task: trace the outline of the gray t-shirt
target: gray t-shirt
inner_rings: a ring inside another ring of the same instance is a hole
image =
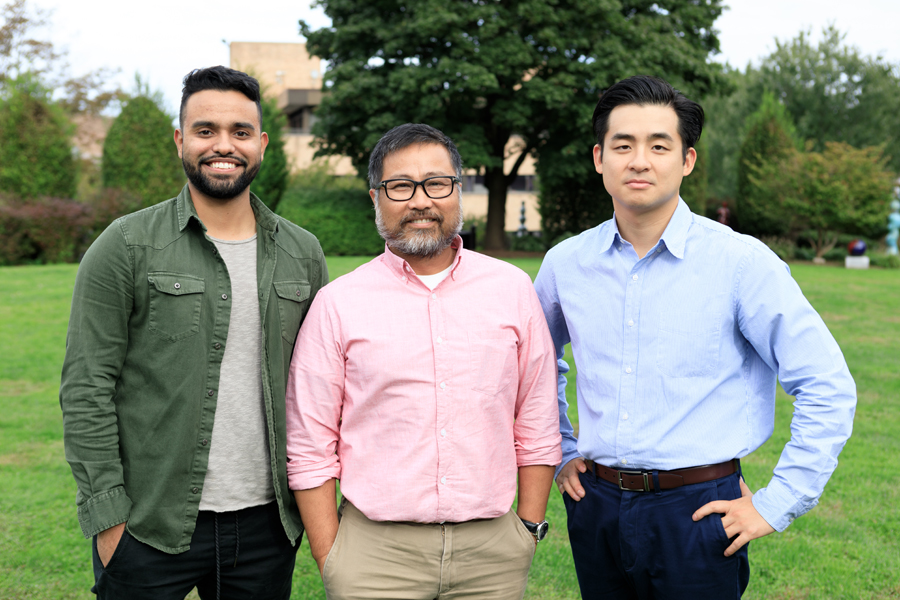
[[[269,503],[275,499],[267,437],[266,421],[261,376],[261,324],[259,310],[257,278],[257,238],[255,234],[250,240],[226,241],[211,238],[225,263],[230,277],[232,306],[227,337],[220,375],[219,394],[212,433],[208,467],[199,508],[207,511],[226,512]]]

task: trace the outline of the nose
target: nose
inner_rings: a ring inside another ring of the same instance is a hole
[[[409,209],[423,210],[429,208],[433,205],[433,201],[425,192],[423,185],[417,185],[413,197],[407,201]]]
[[[229,155],[233,153],[235,149],[233,142],[230,136],[227,132],[223,132],[216,137],[213,147],[213,151],[221,155]]]
[[[650,168],[650,164],[646,154],[647,150],[642,148],[636,148],[632,156],[629,166],[633,170],[639,172],[645,171]]]

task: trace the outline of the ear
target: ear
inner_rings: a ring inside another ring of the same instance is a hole
[[[260,157],[261,161],[264,157],[264,154],[268,144],[268,136],[266,132],[261,132],[261,146]]]
[[[183,157],[183,135],[181,129],[176,129],[174,133],[174,141],[177,148],[178,156],[181,160]]]
[[[373,206],[377,204],[377,190],[373,189],[370,189],[369,192],[370,197],[373,203]]]
[[[696,162],[697,154],[695,148],[691,147],[688,151],[684,161],[683,176],[688,176],[692,171]]]
[[[595,168],[597,173],[602,174],[602,149],[600,145],[595,145],[593,148],[593,159]]]

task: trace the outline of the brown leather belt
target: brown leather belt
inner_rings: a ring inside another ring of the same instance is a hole
[[[733,474],[738,470],[738,458],[722,463],[669,471],[657,471],[660,490],[672,489],[686,485],[707,482]],[[633,471],[617,470],[598,464],[591,460],[585,460],[586,467],[596,476],[616,485],[622,490],[631,491],[654,491],[654,471]]]

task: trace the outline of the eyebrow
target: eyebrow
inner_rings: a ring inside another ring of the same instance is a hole
[[[192,125],[193,129],[209,128],[212,129],[218,128],[219,124],[209,121],[195,121]],[[256,130],[255,126],[251,123],[247,122],[236,122],[232,124],[232,128],[237,129],[248,129],[252,131]]]
[[[647,140],[650,141],[657,139],[663,139],[674,143],[674,138],[669,134],[665,132],[659,132],[657,133],[653,133],[647,136]],[[634,142],[636,139],[634,135],[623,133],[612,134],[611,141],[619,141],[621,140]]]
[[[440,176],[450,177],[456,175],[446,175],[445,173],[438,171],[430,171],[424,174],[423,180],[431,177]],[[413,177],[404,173],[402,173],[388,179],[407,179],[413,181],[415,181]]]

